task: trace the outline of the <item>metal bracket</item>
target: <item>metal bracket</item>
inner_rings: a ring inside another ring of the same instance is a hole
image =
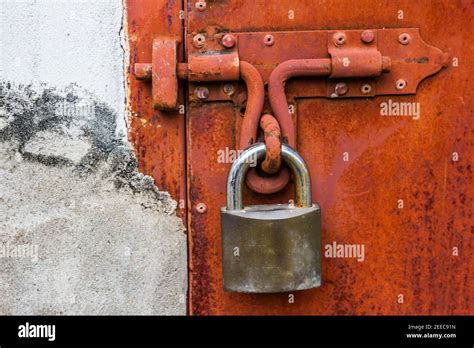
[[[176,56],[177,41],[167,38],[156,38],[153,44],[153,62],[146,64],[135,64],[135,74],[138,79],[152,80],[154,105],[157,109],[168,110],[177,108],[177,78],[190,80],[189,97],[191,101],[232,101],[240,105],[246,98],[246,90],[242,84],[239,88],[224,81],[239,81],[239,61],[246,61],[255,66],[262,76],[264,83],[268,83],[271,72],[280,64],[289,60],[296,60],[331,58],[331,70],[329,76],[314,78],[293,78],[286,83],[287,98],[312,97],[342,98],[351,97],[373,97],[377,95],[395,95],[414,94],[422,80],[447,66],[449,56],[439,49],[424,42],[417,28],[356,30],[339,30],[271,32],[227,33],[213,27],[202,33],[194,33],[187,36],[188,63],[177,63]]]

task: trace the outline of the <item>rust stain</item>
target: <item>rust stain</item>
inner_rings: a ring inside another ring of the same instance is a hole
[[[429,63],[429,57],[422,57],[418,58],[408,58],[404,60],[407,63],[412,63],[425,64]]]
[[[383,28],[420,28],[425,41],[459,58],[460,65],[455,68],[451,66],[420,84],[416,95],[337,100],[308,98],[297,98],[294,102],[298,113],[294,116],[296,146],[308,165],[311,174],[313,198],[323,209],[323,246],[333,243],[364,244],[366,252],[364,262],[339,258],[323,258],[323,284],[321,288],[295,293],[295,303],[288,303],[288,294],[250,295],[224,292],[222,286],[219,208],[225,205],[225,189],[229,163],[218,163],[217,152],[226,148],[237,149],[242,125],[241,107],[246,97],[239,91],[234,98],[221,98],[219,102],[191,103],[187,117],[188,207],[190,284],[189,309],[192,315],[338,315],[360,314],[464,315],[473,313],[473,259],[469,257],[473,242],[472,128],[473,96],[469,78],[473,74],[470,55],[464,44],[470,40],[469,31],[473,7],[470,1],[441,0],[436,2],[400,0],[395,2],[360,0],[355,5],[353,0],[325,1],[303,0],[297,1],[231,0],[209,2],[205,12],[196,11],[193,1],[187,1],[187,33],[204,33],[247,32],[238,37],[240,59],[256,66],[266,84],[275,66],[275,53],[280,61],[308,58],[308,53],[326,58],[328,40],[309,34],[293,40],[290,31]],[[184,115],[151,112],[151,87],[130,77],[131,108],[137,115],[132,117],[130,137],[135,147],[141,170],[154,177],[159,187],[170,191],[174,197],[185,197]],[[167,22],[165,0],[128,1],[131,38],[131,63],[151,61],[151,41],[170,24],[176,33],[181,32],[179,21]],[[401,54],[392,60],[391,71],[396,72],[402,63],[409,69],[421,69],[415,80],[434,72],[434,65],[448,58],[431,46],[405,62],[398,41],[379,34],[379,46]],[[380,116],[380,103],[390,98],[397,102],[421,103],[420,119]],[[288,98],[326,95],[326,82],[307,78],[286,83]],[[293,189],[291,183],[282,192],[264,196],[246,189],[245,204],[285,202],[292,198]],[[279,31],[272,46],[248,44],[255,35],[265,35]],[[448,30],[440,30],[444,25],[447,13],[455,19]],[[209,210],[201,215],[192,208],[204,202]],[[402,25],[396,14],[399,8],[404,8],[405,18]],[[459,161],[452,161],[452,152],[459,152]],[[295,12],[294,18],[289,21],[287,8]],[[415,29],[409,29],[413,40],[419,35]],[[404,304],[397,303],[398,295],[404,295]],[[348,151],[350,160],[344,161],[342,153]],[[453,247],[459,248],[459,256],[453,256]],[[398,207],[398,200],[403,200],[403,208]],[[210,45],[218,45],[217,41],[209,40]],[[216,30],[206,32],[210,25]],[[271,111],[267,104],[263,110]]]
[[[452,257],[452,247],[457,245],[464,253],[472,246],[472,221],[467,218],[470,203],[468,198],[470,167],[465,163],[446,162],[453,151],[472,153],[472,127],[468,121],[472,110],[472,95],[468,98],[467,80],[463,76],[472,76],[472,68],[465,64],[455,69],[450,68],[420,85],[416,95],[353,100],[297,99],[297,148],[308,164],[311,174],[314,200],[321,205],[323,213],[323,245],[333,243],[364,243],[366,251],[365,261],[323,258],[323,286],[319,289],[295,293],[295,303],[288,305],[288,294],[246,295],[223,292],[220,280],[220,229],[218,215],[209,216],[201,231],[193,231],[193,238],[205,238],[210,244],[206,255],[191,255],[191,264],[206,264],[203,283],[211,282],[204,288],[191,288],[200,295],[191,299],[190,310],[194,315],[223,314],[250,315],[344,314],[467,314],[473,312],[472,281],[468,276],[473,259]],[[435,3],[403,1],[391,2],[358,1],[357,6],[349,0],[320,2],[283,0],[278,2],[242,1],[213,2],[204,15],[191,11],[189,15],[189,30],[199,32],[211,24],[236,32],[259,32],[263,38],[268,32],[281,31],[333,29],[398,28],[401,22],[393,15],[400,8],[405,9],[404,27],[420,27],[425,41],[456,54],[461,61],[470,59],[462,43],[469,38],[462,28],[469,25],[469,17],[461,6],[446,0]],[[241,125],[240,112],[230,103],[208,103],[204,105],[192,105],[189,114],[190,141],[193,149],[199,149],[199,155],[190,153],[190,169],[200,178],[201,200],[206,199],[211,210],[217,210],[225,204],[224,195],[227,170],[214,165],[212,155],[217,149],[235,146]],[[310,49],[320,58],[325,53],[317,51],[328,43],[315,37],[309,47],[308,40],[290,40],[278,34],[272,47],[242,46],[251,40],[239,38],[240,59],[255,65],[266,83],[275,65],[273,56],[277,51],[281,62],[299,54],[302,60]],[[380,103],[389,99],[399,102],[421,102],[421,119],[380,116]],[[327,86],[311,79],[304,79],[304,83],[288,82],[287,91],[290,96],[324,95]],[[267,197],[246,191],[246,204],[284,202],[292,197],[291,184],[282,192]],[[454,25],[459,35],[455,37],[438,27],[446,19],[446,11],[458,19]],[[201,122],[204,117],[218,118],[220,127],[203,129]],[[409,65],[428,66],[435,63],[424,59],[430,54],[420,54]],[[290,21],[282,8],[294,9],[295,17]],[[202,276],[195,267],[191,273],[193,278]],[[349,162],[343,161],[343,151],[349,151]],[[403,305],[396,302],[399,294],[405,296]],[[404,209],[397,208],[398,199],[403,199]],[[391,68],[397,71],[399,63],[396,58]],[[248,14],[267,13],[264,17]],[[392,51],[400,45],[396,39]]]
[[[152,62],[152,56],[153,40],[158,36],[162,35],[174,37],[182,41],[182,28],[179,20],[167,21],[166,16],[179,19],[179,12],[182,8],[180,2],[170,1],[142,0],[140,1],[126,0],[128,26],[130,41],[130,57],[128,77],[129,88],[131,92],[129,101],[130,119],[130,125],[129,138],[134,148],[140,171],[153,177],[159,189],[170,192],[172,198],[178,201],[178,207],[184,206],[179,202],[186,202],[185,117],[177,112],[161,112],[153,109],[153,98],[151,85],[150,81],[139,81],[134,74],[135,63],[147,63]],[[147,66],[142,66],[142,76],[151,73]],[[181,217],[186,218],[185,209],[178,208],[177,212]],[[182,47],[178,54],[182,60]],[[183,103],[183,99],[181,94],[179,103]]]

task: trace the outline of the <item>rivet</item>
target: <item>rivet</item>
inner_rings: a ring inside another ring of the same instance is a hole
[[[369,30],[366,30],[361,33],[361,40],[365,43],[370,43],[374,41],[375,35],[373,31]]]
[[[408,45],[411,40],[411,36],[407,33],[402,33],[399,37],[399,42],[403,45]]]
[[[196,206],[196,211],[201,214],[205,213],[207,211],[207,207],[206,204],[202,203],[198,203]]]
[[[372,86],[369,84],[363,84],[361,87],[361,93],[366,94],[367,94],[371,93],[372,89]]]
[[[226,95],[230,96],[234,94],[235,93],[235,89],[233,84],[226,84],[223,86],[223,90]]]
[[[201,0],[202,1],[197,1],[195,4],[196,9],[200,11],[204,11],[205,10],[207,6],[206,2]]]
[[[204,35],[200,34],[198,34],[193,37],[193,44],[196,48],[200,48],[204,47],[205,43],[206,40]]]
[[[406,87],[407,83],[406,80],[402,79],[400,79],[396,81],[396,89],[398,90],[402,90]]]
[[[204,100],[208,98],[209,96],[209,89],[205,87],[197,87],[194,92],[197,98],[201,100]]]
[[[269,35],[271,34],[264,36],[264,44],[267,46],[272,46],[274,43],[274,39],[273,35]]]
[[[345,95],[348,91],[348,85],[346,83],[340,82],[341,83],[337,83],[335,87],[335,93],[339,96]]]
[[[227,48],[231,48],[235,46],[236,41],[234,36],[230,34],[226,34],[222,39],[221,43],[222,43],[223,46]]]
[[[333,35],[333,41],[336,46],[341,46],[345,44],[346,40],[346,36],[345,34],[341,32],[338,32]]]

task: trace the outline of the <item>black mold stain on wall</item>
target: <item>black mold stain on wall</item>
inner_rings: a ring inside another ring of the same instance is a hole
[[[7,118],[8,125],[0,130],[0,141],[13,141],[17,143],[17,149],[23,157],[31,161],[36,161],[48,166],[73,166],[71,160],[58,156],[47,156],[25,152],[25,145],[41,131],[54,131],[67,137],[67,130],[76,127],[82,132],[81,137],[91,142],[91,148],[76,169],[80,172],[93,170],[99,162],[105,160],[114,148],[121,145],[115,134],[117,114],[108,105],[93,98],[84,93],[80,97],[77,93],[80,89],[73,85],[62,91],[58,91],[51,87],[38,91],[30,86],[14,85],[8,82],[0,83],[0,117]]]
[[[113,181],[116,188],[127,187],[134,193],[143,192],[150,194],[157,200],[161,201],[169,199],[169,195],[158,190],[154,184],[153,179],[138,172],[136,158],[129,144],[125,144],[116,134],[117,121],[117,113],[106,104],[87,91],[74,84],[60,90],[53,87],[44,86],[20,85],[0,81],[0,143],[8,143],[8,152],[19,152],[24,160],[47,166],[62,167],[70,167],[75,175],[84,176],[98,171],[101,164],[107,163],[107,174]],[[74,141],[87,145],[87,152],[81,156],[79,161],[74,161],[66,156],[51,154],[56,151],[38,151],[34,152],[28,151],[28,145],[35,141],[42,146],[42,137],[45,133],[52,137],[54,146],[54,140],[59,140],[58,145],[68,141],[73,141],[72,148],[74,152]]]

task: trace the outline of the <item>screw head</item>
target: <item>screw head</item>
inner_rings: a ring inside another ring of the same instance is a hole
[[[333,35],[333,41],[336,46],[341,46],[345,44],[346,40],[346,36],[345,34],[341,32],[338,32]]]
[[[337,83],[335,87],[335,93],[339,96],[345,95],[348,91],[348,85],[346,83],[340,82],[341,83]]]
[[[195,208],[198,213],[202,214],[206,212],[207,211],[207,207],[206,204],[202,203],[198,203]]]
[[[223,90],[226,95],[230,96],[234,94],[235,92],[235,88],[233,84],[226,84],[223,86]]]
[[[196,48],[200,48],[204,47],[205,43],[206,40],[204,35],[200,34],[198,34],[193,37],[193,44]]]
[[[363,84],[361,87],[361,93],[363,94],[367,94],[371,93],[372,90],[372,86],[369,84]]]
[[[369,30],[366,30],[361,33],[361,38],[362,42],[367,43],[371,43],[374,41],[375,35],[373,31]]]
[[[209,89],[205,87],[197,87],[194,92],[197,98],[201,100],[204,100],[208,98],[209,96]]]
[[[396,81],[396,89],[398,90],[402,90],[406,87],[407,83],[406,80],[402,79],[400,79]]]
[[[411,36],[407,33],[403,33],[399,36],[399,40],[400,44],[404,45],[408,45],[411,40]]]
[[[223,46],[227,48],[231,48],[235,46],[236,41],[234,36],[230,34],[225,34],[221,42]]]
[[[205,1],[199,0],[201,1],[197,1],[195,4],[196,9],[200,11],[204,11],[206,9],[207,5]]]
[[[273,35],[267,34],[269,35],[265,35],[264,40],[264,44],[267,46],[272,46],[274,43],[274,39]]]

